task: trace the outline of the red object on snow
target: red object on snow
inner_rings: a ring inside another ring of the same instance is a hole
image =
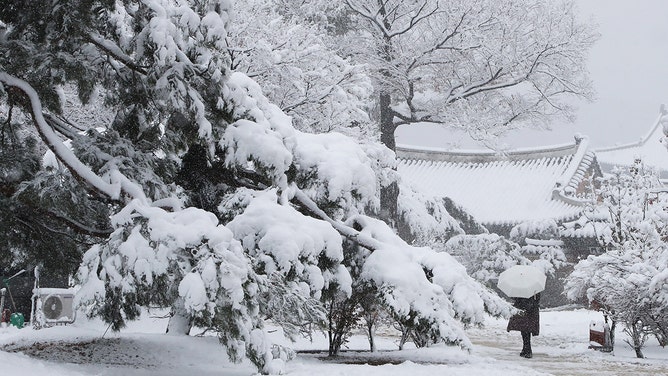
[[[589,338],[590,343],[589,348],[593,349],[607,352],[612,351],[612,347],[610,335],[610,329],[607,323],[600,321],[591,321],[590,325]]]
[[[2,312],[0,320],[0,322],[4,322],[9,323],[10,321],[11,313],[9,309],[4,309]]]

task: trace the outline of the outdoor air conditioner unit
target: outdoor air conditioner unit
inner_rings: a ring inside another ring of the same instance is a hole
[[[76,312],[74,308],[74,291],[71,289],[49,288],[38,288],[36,293],[37,301],[36,308],[37,318],[41,320],[44,325],[65,324],[74,323]]]

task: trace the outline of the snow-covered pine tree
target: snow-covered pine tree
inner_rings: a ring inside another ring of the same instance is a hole
[[[447,254],[405,244],[385,223],[365,215],[368,208],[378,208],[380,187],[396,181],[389,168],[395,163],[391,151],[335,133],[316,135],[297,131],[285,113],[267,100],[256,83],[243,74],[230,71],[226,36],[232,12],[230,1],[140,0],[108,1],[82,0],[53,0],[49,7],[37,1],[15,0],[0,9],[0,20],[8,27],[0,44],[0,78],[3,104],[15,103],[15,109],[29,116],[15,126],[34,130],[65,168],[58,172],[73,179],[86,197],[103,203],[111,210],[112,234],[85,252],[78,274],[81,287],[77,300],[93,314],[100,314],[117,328],[137,316],[142,305],[159,305],[172,308],[169,333],[186,333],[193,323],[215,330],[232,359],[250,358],[263,373],[279,372],[290,353],[273,348],[264,335],[263,322],[278,293],[309,302],[294,314],[309,320],[320,313],[311,305],[329,289],[349,296],[354,283],[366,283],[378,289],[377,297],[393,315],[423,325],[432,337],[470,347],[460,322],[482,323],[486,311],[496,315],[509,314],[509,305],[467,275],[464,267]],[[72,124],[62,110],[60,92],[65,85],[72,85],[83,103],[97,90],[103,94],[113,120],[93,119],[90,124]],[[368,253],[354,282],[346,262],[344,241]]]
[[[47,279],[65,281],[78,267],[81,255],[90,244],[105,238],[111,233],[108,217],[109,212],[106,204],[91,199],[77,187],[76,181],[68,174],[63,174],[56,162],[52,165],[35,133],[21,126],[26,121],[25,114],[18,110],[18,102],[0,104],[0,203],[0,257],[9,262],[1,268],[6,272],[23,269],[30,270],[39,263]]]

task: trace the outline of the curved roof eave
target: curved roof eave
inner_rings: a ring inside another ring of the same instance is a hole
[[[531,220],[553,219],[557,221],[570,220],[579,216],[582,207],[589,202],[569,195],[582,181],[597,163],[595,155],[589,149],[588,138],[577,136],[572,144],[498,152],[490,151],[450,151],[431,148],[422,148],[401,146],[397,147],[397,156],[407,178],[416,182],[425,193],[435,196],[449,197],[459,204],[484,225],[507,226]],[[524,195],[511,194],[516,200],[532,200],[519,205],[503,205],[492,210],[491,206],[510,199],[502,194],[486,203],[479,202],[481,196],[486,196],[491,191],[507,190],[514,191],[521,187],[532,190],[532,194]],[[542,179],[544,183],[537,184],[517,181],[492,183],[496,179],[507,180],[518,179],[523,170],[535,179]]]

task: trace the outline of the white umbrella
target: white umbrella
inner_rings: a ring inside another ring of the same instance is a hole
[[[546,275],[539,269],[533,266],[527,265],[516,265],[501,273],[498,279],[497,285],[500,290],[510,297],[514,297],[529,298],[545,289]]]

